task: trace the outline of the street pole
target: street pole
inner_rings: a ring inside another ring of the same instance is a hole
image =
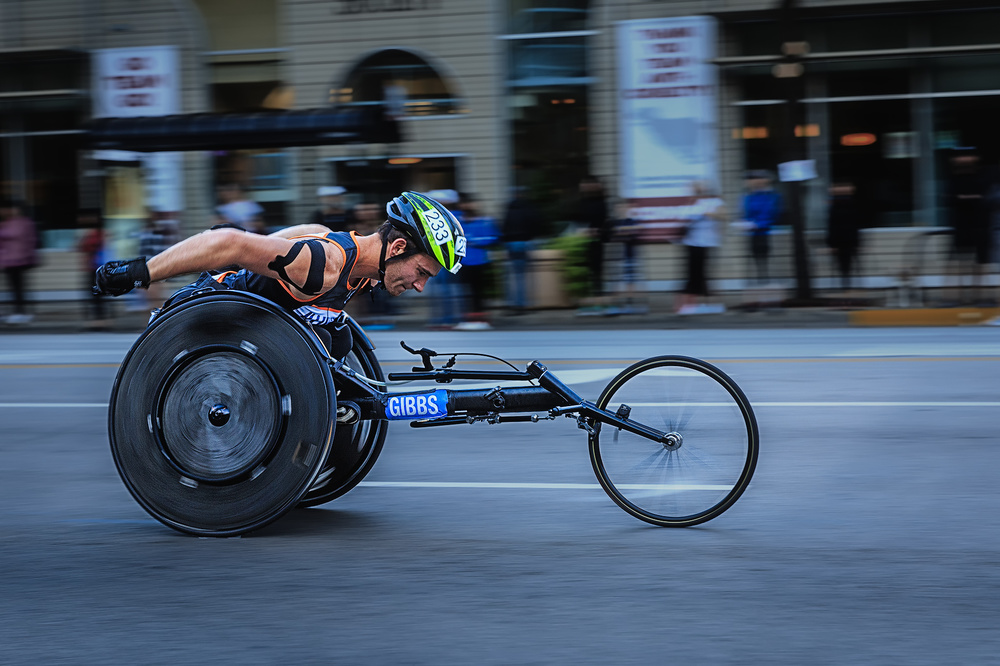
[[[804,148],[806,124],[801,104],[804,68],[800,61],[808,51],[808,44],[803,40],[795,14],[795,0],[782,0],[780,10],[781,33],[784,40],[782,47],[783,60],[773,68],[773,75],[785,82],[785,100],[780,128],[782,161],[787,164],[804,161],[806,156]],[[787,180],[787,213],[793,236],[793,255],[796,281],[795,300],[801,304],[807,304],[812,298],[811,277],[803,211],[802,180]],[[802,127],[801,138],[795,135],[798,127]]]

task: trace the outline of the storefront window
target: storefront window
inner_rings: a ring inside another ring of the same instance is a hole
[[[530,198],[538,202],[548,225],[539,235],[559,232],[557,222],[569,219],[569,205],[575,200],[578,183],[589,171],[589,86],[592,82],[587,61],[588,40],[596,33],[587,30],[589,1],[581,0],[511,0],[508,4],[509,34],[502,36],[508,47],[508,103],[512,142],[512,184],[527,188]]]
[[[53,51],[13,53],[0,57],[0,159],[0,195],[23,199],[41,231],[44,247],[70,247],[75,240],[72,231],[76,225],[76,213],[78,206],[78,130],[88,113],[87,54],[71,50]]]
[[[872,63],[863,63],[857,62],[814,65],[809,65],[809,75],[822,77],[826,88],[826,98],[883,96],[890,95],[904,95],[909,93],[912,84],[910,68],[903,65],[897,65],[887,68],[886,63],[879,63],[878,69],[873,69]]]
[[[354,159],[337,159],[329,163],[329,182],[339,184],[347,189],[347,199],[352,206],[361,203],[377,203],[381,205],[404,190],[427,192],[439,189],[457,189],[456,171],[459,158],[450,156],[440,157],[401,156],[390,158],[383,157],[377,158],[361,157]]]
[[[384,105],[390,114],[412,117],[447,115],[466,112],[464,106],[454,93],[452,84],[433,67],[418,55],[401,49],[386,49],[368,57],[356,66],[347,77],[342,87],[331,91],[331,103],[365,106]]]
[[[550,221],[567,220],[568,206],[576,198],[578,182],[588,173],[588,92],[586,87],[558,87],[518,90],[509,98],[514,158],[514,185],[527,187],[531,197],[545,207],[544,213]],[[553,228],[546,231],[558,231]]]
[[[511,78],[510,85],[515,86],[550,85],[575,84],[587,76],[586,49],[586,38],[582,36],[575,37],[522,40],[511,40]]]
[[[512,0],[508,3],[509,15],[508,33],[513,34],[524,34],[558,32],[582,30],[586,29],[588,0]]]
[[[911,129],[910,104],[908,100],[849,102],[831,104],[828,111],[830,120],[826,145],[829,152],[830,182],[852,182],[857,189],[857,195],[866,212],[866,217],[874,226],[907,226],[913,223],[912,212],[916,207],[913,195],[913,164],[918,155],[917,140]]]
[[[961,92],[983,90],[1000,90],[1000,55],[990,55],[974,57],[953,57],[939,60],[931,68],[933,84],[933,90],[940,92]]]
[[[909,24],[907,20],[898,16],[884,15],[862,15],[811,22],[805,26],[805,38],[815,45],[814,51],[851,51],[906,48],[909,44]]]
[[[803,103],[810,119],[797,135],[808,137],[809,157],[816,160],[823,181],[850,180],[856,184],[872,225],[947,224],[946,200],[953,158],[961,150],[978,154],[986,178],[1000,183],[1000,130],[995,120],[1000,110],[1000,53],[996,53],[994,27],[1000,19],[997,7],[965,7],[956,9],[936,3],[923,12],[911,5],[896,12],[885,6],[852,10],[851,16],[833,16],[840,10],[799,7],[796,26],[812,48],[806,61]],[[724,72],[741,89],[741,123],[731,129],[733,141],[740,141],[746,169],[775,169],[784,157],[780,140],[784,118],[784,85],[770,74],[770,60],[729,66]],[[779,53],[785,29],[771,14],[760,13],[725,24],[729,56],[773,56]],[[940,47],[966,47],[969,52],[942,51]],[[816,215],[807,222],[817,228],[824,222]],[[823,187],[814,187],[811,196],[822,196]],[[817,214],[823,205],[810,207]]]
[[[938,12],[928,15],[922,22],[932,46],[949,46],[969,44],[991,44],[996,42],[996,26],[1000,24],[1000,10],[993,8],[971,8],[953,13],[947,12]]]

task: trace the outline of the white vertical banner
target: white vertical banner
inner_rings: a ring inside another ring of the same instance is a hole
[[[97,50],[93,52],[93,114],[95,118],[110,117],[140,117],[174,115],[180,112],[180,76],[178,51],[176,46],[155,46],[151,47],[132,47]],[[108,161],[139,161],[144,165],[146,206],[155,211],[179,211],[183,208],[181,155],[177,153],[133,153],[126,151],[95,151],[95,158]]]
[[[173,46],[156,46],[152,47],[134,47],[98,50],[94,52],[94,117],[133,117],[169,115],[179,113],[179,81],[177,48]]]
[[[671,230],[684,215],[684,207],[691,202],[691,184],[698,179],[718,187],[717,126],[717,70],[710,62],[716,54],[716,26],[714,18],[703,16],[620,21],[617,30],[621,195],[630,201],[633,219],[645,222],[651,236],[669,236]]]

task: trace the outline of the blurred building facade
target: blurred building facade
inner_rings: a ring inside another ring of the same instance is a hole
[[[1000,23],[1000,4],[967,0],[852,1],[800,0],[786,16],[776,0],[143,0],[0,0],[0,190],[27,201],[41,227],[49,264],[74,245],[77,207],[103,206],[120,255],[131,254],[134,233],[148,209],[177,212],[187,234],[208,226],[218,185],[234,181],[263,206],[269,227],[303,223],[317,206],[316,187],[335,184],[347,188],[352,203],[377,202],[402,189],[475,191],[487,212],[498,215],[513,185],[525,186],[543,205],[553,233],[570,217],[577,184],[584,174],[598,174],[614,197],[625,195],[621,119],[622,22],[697,16],[710,17],[714,30],[714,147],[706,158],[726,200],[737,208],[747,169],[775,170],[787,158],[781,136],[793,131],[782,111],[790,96],[788,79],[775,77],[783,43],[807,41],[794,94],[803,111],[794,123],[795,142],[817,174],[802,185],[806,228],[818,232],[824,224],[827,186],[835,179],[853,179],[881,234],[874,242],[897,254],[916,230],[946,223],[945,198],[948,156],[956,149],[975,148],[991,170],[1000,162],[1000,132],[995,121],[1000,105],[1000,47],[990,29]],[[86,122],[120,99],[134,116],[154,94],[171,98],[156,114],[378,106],[400,120],[399,142],[146,156],[80,150],[77,141]],[[652,289],[673,287],[672,249],[649,246],[645,285]],[[740,281],[741,238],[727,237],[724,249],[733,259],[731,272],[718,277]],[[165,69],[143,71],[143,63],[165,56]]]

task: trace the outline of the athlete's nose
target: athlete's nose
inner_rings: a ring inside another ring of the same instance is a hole
[[[413,283],[412,288],[419,293],[423,291],[426,283],[426,279],[421,279]]]

